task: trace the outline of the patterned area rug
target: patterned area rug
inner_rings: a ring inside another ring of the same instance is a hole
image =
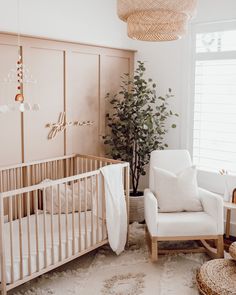
[[[168,256],[161,256],[157,263],[152,263],[149,261],[148,252],[145,242],[144,233],[144,226],[136,223],[131,225],[131,239],[130,248],[121,255],[117,256],[106,246],[96,251],[92,252],[65,265],[12,291],[11,294],[20,295],[39,295],[54,294],[61,295],[72,294],[95,295],[137,295],[141,294],[150,295],[183,295],[197,295],[198,293],[195,283],[195,277],[197,269],[209,258],[204,254],[195,254]],[[168,246],[179,246],[175,244],[168,244]]]

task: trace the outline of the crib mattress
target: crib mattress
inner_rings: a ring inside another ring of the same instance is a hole
[[[46,252],[45,249],[45,245],[44,218],[44,214],[38,214],[38,250],[37,252],[36,215],[32,215],[29,217],[30,231],[30,256],[29,251],[27,224],[27,217],[21,218],[22,226],[22,236],[23,270],[21,270],[20,255],[19,222],[19,220],[12,221],[13,243],[12,251],[13,253],[13,281],[20,280],[22,271],[23,277],[29,276],[29,262],[31,259],[31,273],[34,273],[45,268],[45,256],[47,256],[47,266],[53,265],[60,261],[60,252],[61,252],[61,260],[73,256],[73,223],[72,212],[66,220],[66,214],[61,214],[61,251],[60,251],[59,240],[59,220],[58,215],[54,215],[46,214]],[[102,232],[102,220],[97,218],[96,216],[92,216],[91,212],[87,212],[85,220],[85,212],[80,212],[80,226],[79,223],[79,213],[74,213],[74,242],[74,252],[75,254],[83,251],[106,239],[107,235],[105,227]],[[6,279],[7,283],[12,283],[11,253],[10,240],[10,222],[4,223],[5,241],[6,273]],[[53,232],[53,239],[51,239],[51,232]],[[51,224],[53,224],[53,229],[52,231]],[[104,237],[101,236],[103,231]],[[53,259],[53,251],[54,253],[54,262]],[[88,223],[84,223],[86,219]]]

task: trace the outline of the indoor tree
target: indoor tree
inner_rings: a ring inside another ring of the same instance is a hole
[[[110,113],[106,114],[109,129],[108,133],[104,138],[104,143],[109,146],[108,153],[115,159],[119,159],[130,163],[130,169],[132,189],[131,195],[136,196],[141,195],[138,191],[139,182],[141,176],[146,174],[145,169],[145,165],[149,163],[151,151],[158,149],[161,150],[169,146],[164,142],[164,136],[168,131],[166,126],[167,118],[179,115],[172,112],[169,107],[168,99],[173,97],[170,88],[165,96],[157,96],[156,91],[156,84],[150,79],[146,80],[144,76],[146,69],[143,62],[139,61],[133,77],[130,77],[128,73],[123,75],[119,93],[112,95],[109,92],[106,97],[109,101],[112,107]],[[175,123],[170,126],[175,129]]]

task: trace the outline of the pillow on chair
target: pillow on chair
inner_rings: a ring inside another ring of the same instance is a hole
[[[175,174],[169,171],[155,167],[154,166],[155,189],[155,193],[158,200],[159,212],[169,212],[196,211],[198,212],[203,210],[200,200],[198,196],[198,188],[196,174],[197,174],[196,167],[192,166],[185,169],[177,174]]]

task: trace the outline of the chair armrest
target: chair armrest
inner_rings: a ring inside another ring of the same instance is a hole
[[[223,201],[222,197],[216,194],[201,188],[199,188],[199,195],[204,211],[214,218],[214,219],[217,223],[217,231],[219,235],[223,234],[224,232],[224,217]]]
[[[150,189],[145,189],[144,192],[144,204],[145,218],[146,224],[151,235],[152,236],[156,236],[157,234],[158,207],[158,203],[156,198]]]

